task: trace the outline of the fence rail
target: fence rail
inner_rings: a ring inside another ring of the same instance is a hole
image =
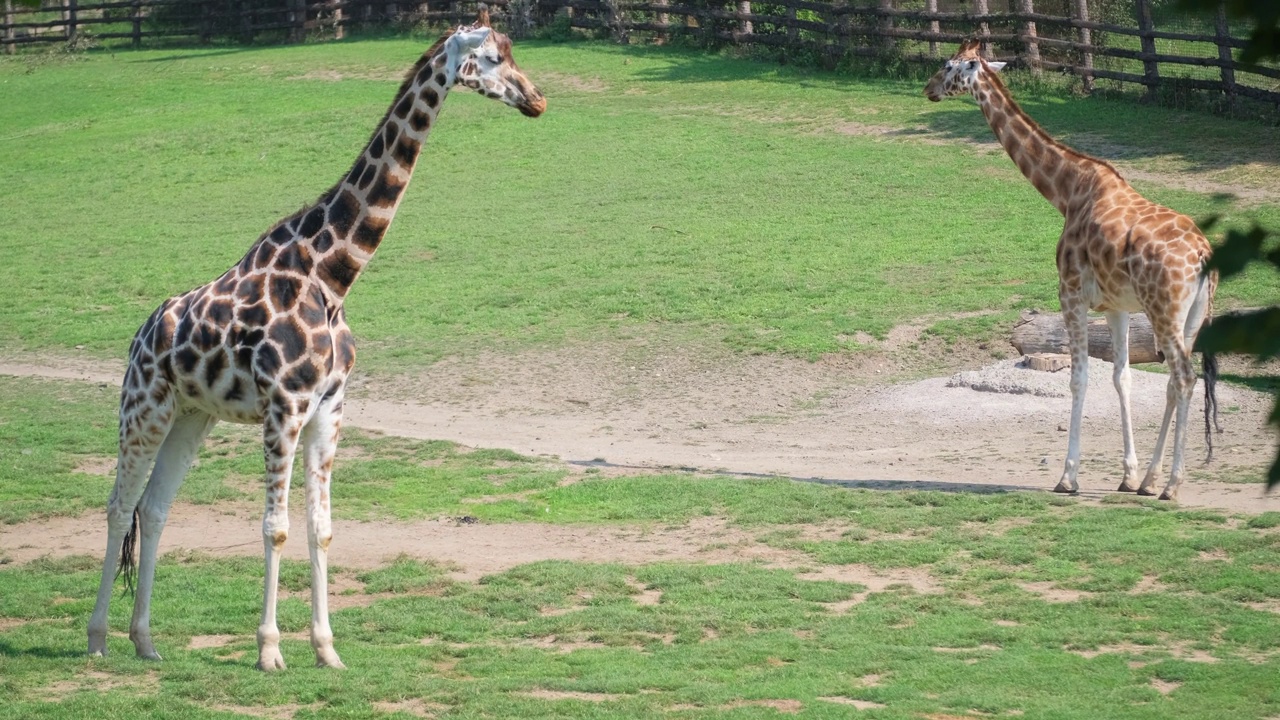
[[[1244,64],[1236,59],[1249,29],[1230,27],[1221,8],[1215,17],[1170,19],[1153,13],[1153,0],[1133,0],[1131,11],[1094,0],[1005,0],[1006,12],[991,12],[988,0],[968,0],[960,12],[957,0],[756,0],[489,0],[496,19],[519,35],[556,22],[629,42],[636,38],[664,42],[681,35],[705,44],[756,45],[812,54],[833,63],[845,57],[893,57],[901,61],[937,63],[941,44],[978,36],[990,56],[1037,71],[1069,72],[1081,77],[1087,92],[1097,79],[1144,86],[1151,97],[1166,89],[1204,91],[1280,104],[1280,66]],[[0,45],[10,54],[23,44],[126,39],[139,47],[149,38],[194,37],[204,43],[219,35],[239,41],[297,42],[307,37],[342,37],[349,27],[397,22],[448,24],[467,22],[476,15],[473,0],[391,2],[384,0],[117,0],[101,2],[46,0],[39,9],[17,6],[14,0],[5,0]],[[1036,12],[1035,3],[1064,11],[1060,14]]]

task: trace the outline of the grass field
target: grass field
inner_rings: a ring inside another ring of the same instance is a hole
[[[330,568],[342,587],[332,621],[347,672],[310,669],[306,565],[285,562],[279,615],[289,669],[270,677],[252,670],[262,559],[173,553],[161,561],[152,624],[164,663],[137,661],[127,640],[128,599],[113,603],[109,658],[89,659],[83,655],[85,624],[93,602],[99,558],[74,556],[16,564],[0,553],[0,709],[5,717],[549,718],[638,717],[738,718],[799,717],[932,718],[1268,718],[1280,713],[1280,516],[1237,516],[1127,501],[1093,507],[1053,495],[865,491],[803,483],[678,475],[584,476],[566,485],[563,465],[508,453],[356,434],[345,443],[361,451],[339,462],[336,511],[395,530],[397,519],[470,513],[482,523],[633,528],[652,535],[705,518],[717,518],[736,533],[732,544],[763,547],[790,562],[534,562],[470,582],[455,580],[441,563],[401,556],[371,568]],[[110,428],[86,428],[75,419],[110,414],[112,394],[93,386],[0,380],[0,447],[19,449],[0,456],[6,522],[44,518],[101,502],[110,480],[82,467],[110,449]],[[257,503],[259,496],[237,478],[259,472],[252,441],[227,431],[214,439],[179,502]],[[854,578],[882,577],[874,588]],[[727,542],[708,532],[707,547]],[[84,493],[79,507],[66,493]]]
[[[989,334],[1024,307],[1056,308],[1053,250],[1062,222],[996,147],[983,146],[992,136],[972,101],[928,104],[918,83],[853,78],[662,48],[530,42],[517,47],[518,59],[551,98],[548,114],[533,122],[464,91],[452,95],[389,238],[348,304],[365,371],[405,371],[467,349],[603,337],[661,324],[744,351],[815,355],[856,349],[858,332],[879,336],[908,319],[980,310],[999,314],[958,328],[966,336]],[[168,50],[0,60],[0,94],[22,101],[0,103],[0,182],[10,189],[0,245],[31,250],[9,257],[16,284],[0,297],[0,343],[9,348],[59,353],[81,345],[87,353],[120,358],[140,321],[165,297],[207,281],[231,265],[272,221],[314,199],[346,170],[425,41],[400,39],[284,47]],[[1027,91],[1020,96],[1030,113],[1060,137],[1109,147],[1140,168],[1207,173],[1219,182],[1248,184],[1274,171],[1280,130],[1106,100],[1069,99]],[[1214,194],[1137,182],[1151,197],[1196,216],[1222,212],[1229,222],[1280,221],[1280,203],[1241,205]],[[1256,274],[1222,287],[1222,305],[1257,305],[1272,299],[1272,278]]]
[[[428,519],[469,516],[485,528],[624,530],[656,539],[698,527],[693,554],[733,561],[543,560],[464,580],[444,561],[390,554],[378,565],[329,568],[340,588],[332,623],[347,672],[310,668],[306,566],[285,562],[279,618],[289,670],[270,676],[252,670],[261,593],[261,557],[172,553],[161,559],[152,621],[163,664],[136,660],[126,636],[129,601],[113,602],[108,659],[83,654],[100,557],[60,553],[26,563],[17,554],[54,544],[39,529],[64,522],[100,523],[115,452],[117,387],[0,377],[0,524],[31,529],[21,547],[0,547],[0,717],[95,718],[817,718],[1276,719],[1280,709],[1280,514],[1238,515],[1109,497],[1100,506],[1042,493],[883,492],[778,480],[655,472],[618,477],[505,451],[347,431],[335,474],[335,518],[379,525],[391,539]],[[926,322],[944,339],[991,337],[1023,307],[1056,308],[1053,249],[1062,221],[1008,162],[971,102],[926,103],[919,84],[824,74],[667,48],[531,43],[516,47],[519,61],[550,97],[548,114],[533,122],[463,91],[452,96],[389,238],[349,301],[349,318],[361,341],[360,372],[410,373],[443,356],[649,333],[746,352],[804,355],[859,351],[858,333],[882,336],[901,322]],[[427,44],[421,37],[268,48],[222,48],[0,58],[0,181],[7,190],[0,236],[12,278],[0,296],[0,352],[120,358],[138,324],[162,299],[221,274],[273,220],[314,199],[347,169],[407,67]],[[1013,78],[1028,111],[1067,141],[1111,148],[1152,179],[1134,183],[1151,197],[1194,215],[1280,225],[1280,203],[1225,197],[1215,187],[1274,188],[1280,130],[1111,101],[1040,94]],[[219,425],[177,499],[196,513],[260,512],[262,461],[257,429]],[[1221,306],[1272,303],[1275,278],[1254,272],[1221,288]],[[1208,183],[1165,182],[1185,170]]]

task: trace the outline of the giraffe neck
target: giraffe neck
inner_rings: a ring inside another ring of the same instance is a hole
[[[1065,215],[1075,200],[1086,200],[1100,172],[1116,173],[1110,165],[1078,152],[1052,138],[1017,105],[1008,90],[993,72],[984,72],[982,80],[974,84],[972,91],[997,139],[1022,173],[1045,198]]]
[[[434,125],[450,84],[446,76],[447,55],[443,47],[437,47],[425,54],[407,76],[383,120],[374,131],[367,145],[343,179],[322,197],[316,205],[299,216],[296,236],[315,261],[315,273],[338,301],[342,300],[379,246],[389,227],[411,178],[423,144]]]

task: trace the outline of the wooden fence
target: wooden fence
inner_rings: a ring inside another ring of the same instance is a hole
[[[890,58],[901,62],[934,64],[958,42],[974,36],[985,41],[987,55],[1038,72],[1053,71],[1077,74],[1088,92],[1097,81],[1142,85],[1149,96],[1190,91],[1219,93],[1233,103],[1239,96],[1280,105],[1280,66],[1243,64],[1236,60],[1249,28],[1232,26],[1220,9],[1216,16],[1194,17],[1166,12],[1158,0],[1135,0],[1129,5],[1089,0],[756,0],[489,0],[497,23],[519,37],[553,24],[586,30],[624,42],[686,40],[710,46],[747,45],[775,48],[784,59],[802,54],[828,64],[868,58]],[[216,37],[243,42],[296,42],[308,37],[341,37],[351,26],[399,23],[457,24],[475,17],[475,1],[393,2],[378,0],[123,0],[108,1],[46,0],[39,10],[16,6],[15,0],[5,0],[1,43],[10,54],[21,45],[52,42],[127,41],[138,47],[151,38],[179,37],[208,43]]]

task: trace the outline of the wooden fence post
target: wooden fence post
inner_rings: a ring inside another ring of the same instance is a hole
[[[1089,50],[1084,50],[1082,58],[1082,85],[1085,93],[1090,93],[1094,90],[1093,63],[1093,53]],[[1074,7],[1077,19],[1084,22],[1089,22],[1088,0],[1075,0]],[[1092,47],[1092,34],[1090,28],[1083,28],[1078,29],[1081,44]]]
[[[989,23],[984,20],[979,23],[978,34],[981,42],[980,51],[983,57],[991,58],[993,54],[988,40],[990,33]],[[988,0],[975,0],[974,5],[974,12],[979,15],[985,15],[989,13],[989,7]]]
[[[929,42],[929,53],[931,57],[938,58],[938,41],[932,38]],[[927,12],[935,14],[938,10],[938,5],[937,0],[927,0],[926,5]],[[940,33],[940,22],[935,19],[929,21],[929,31],[934,34]]]
[[[16,45],[14,42],[15,35],[14,30],[11,26],[14,21],[12,0],[5,0],[4,13],[4,19],[6,26],[4,35],[5,41],[5,54],[16,54]]]
[[[660,29],[655,35],[655,42],[658,44],[664,44],[668,39],[667,29],[669,25],[669,14],[665,12],[658,12],[656,15],[656,23]],[[664,7],[669,4],[669,0],[656,0],[656,4]]]
[[[1225,3],[1219,3],[1216,16],[1216,31],[1219,55],[1219,59],[1223,62],[1221,73],[1223,88],[1229,106],[1234,109],[1237,102],[1237,96],[1232,53],[1232,49],[1228,42],[1230,38],[1230,33],[1225,11]]]
[[[68,24],[66,26],[66,39],[68,43],[75,43],[78,34],[77,21],[77,0],[66,0],[67,3],[66,8]]]
[[[788,42],[793,48],[798,39],[798,29],[795,24],[797,18],[797,9],[793,6],[788,6],[786,12],[786,17],[791,21],[787,27],[787,32]]]
[[[135,49],[141,48],[142,38],[142,0],[133,0],[131,13],[132,33],[132,44]]]
[[[336,7],[334,10],[333,20],[334,24],[334,38],[337,40],[342,40],[345,36],[344,11],[342,7]]]
[[[211,40],[212,33],[213,29],[212,24],[212,11],[208,0],[203,0],[200,6],[201,16],[198,39],[201,44],[208,44]]]
[[[880,44],[882,52],[887,55],[892,54],[896,48],[897,42],[892,33],[895,26],[895,21],[893,16],[889,14],[885,14],[880,17],[879,24],[881,35],[881,40]],[[881,11],[889,11],[893,10],[894,0],[879,0],[878,6]]]
[[[1041,74],[1041,59],[1037,37],[1037,30],[1036,23],[1031,20],[1025,20],[1023,24],[1023,41],[1025,50],[1024,54],[1025,62],[1031,69],[1033,73],[1037,75]],[[1019,0],[1020,11],[1029,15],[1034,13],[1033,0]]]
[[[253,12],[246,0],[242,0],[238,4],[241,10],[242,16],[242,42],[246,44],[252,44],[254,35],[253,22]]]
[[[739,31],[743,34],[749,35],[753,33],[753,24],[751,20],[743,18],[739,20]],[[750,0],[738,0],[737,5],[737,10],[740,15],[749,15],[752,11]]]
[[[1140,32],[1142,54],[1149,56],[1155,55],[1156,50],[1154,37],[1150,34],[1154,31],[1154,24],[1151,13],[1150,0],[1136,0],[1136,14]],[[1159,82],[1158,63],[1153,59],[1148,57],[1143,59],[1144,71],[1143,83],[1146,87],[1146,93],[1144,99],[1148,101],[1155,99]]]

